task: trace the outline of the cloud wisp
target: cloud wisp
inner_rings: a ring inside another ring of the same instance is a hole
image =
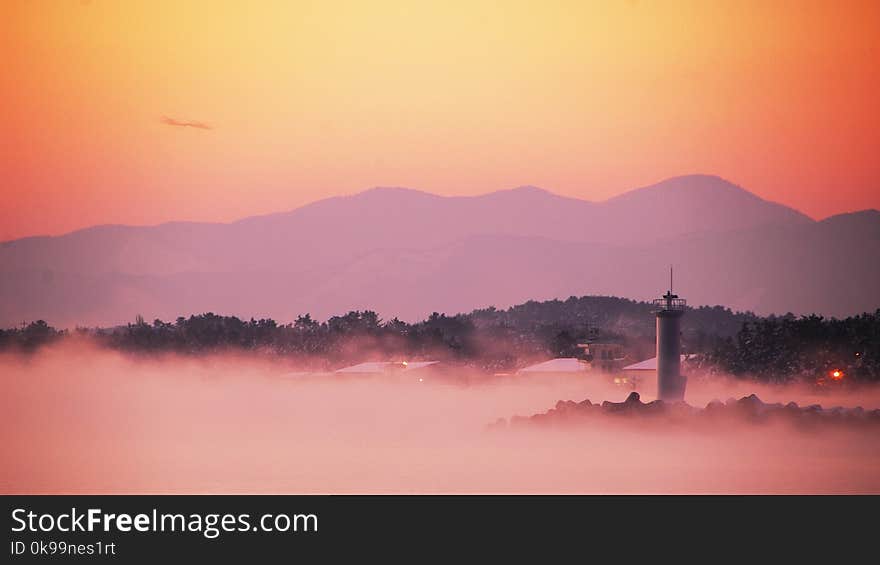
[[[173,118],[167,116],[163,116],[160,121],[166,125],[182,127],[189,127],[198,129],[211,130],[215,129],[210,125],[199,121],[185,120],[181,120]]]

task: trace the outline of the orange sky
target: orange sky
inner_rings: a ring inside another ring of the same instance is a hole
[[[2,194],[0,240],[35,234],[55,234],[98,223],[154,223],[170,220],[223,220],[288,209],[325,196],[352,193],[376,185],[406,186],[444,194],[476,194],[529,183],[579,198],[600,199],[674,175],[698,172],[719,174],[766,198],[789,204],[817,218],[844,211],[880,207],[880,2],[670,1],[445,1],[293,2],[13,0],[4,4],[0,46],[0,104]],[[211,130],[162,124],[162,116],[211,124]]]

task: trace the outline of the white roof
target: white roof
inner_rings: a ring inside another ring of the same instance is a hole
[[[520,373],[530,373],[534,372],[543,373],[554,373],[577,372],[586,371],[588,367],[587,363],[576,358],[556,358],[526,367],[517,371]]]
[[[405,370],[408,371],[415,370],[434,365],[439,363],[439,361],[421,361],[417,362],[407,362]]]
[[[384,373],[390,370],[410,371],[422,368],[439,363],[438,361],[402,362],[374,361],[376,362],[366,362],[336,370],[335,373]]]
[[[339,369],[334,372],[338,373],[378,373],[383,372],[388,364],[387,362],[366,362]]]
[[[307,377],[313,375],[320,374],[313,371],[291,371],[293,372],[288,372],[281,375],[282,378],[298,378]]]
[[[657,358],[655,357],[633,364],[629,365],[623,368],[623,370],[634,370],[657,371]],[[681,361],[684,361],[690,356],[683,354],[679,356]]]

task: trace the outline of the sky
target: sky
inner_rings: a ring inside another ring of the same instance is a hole
[[[404,186],[447,195],[478,194],[530,184],[569,196],[599,200],[682,173],[717,174],[767,199],[794,207],[815,218],[880,206],[880,2],[870,1],[532,1],[223,2],[217,1],[12,0],[4,3],[0,37],[0,241],[36,234],[56,234],[103,223],[150,224],[174,220],[219,221],[290,209],[332,195],[353,193],[375,186]]]

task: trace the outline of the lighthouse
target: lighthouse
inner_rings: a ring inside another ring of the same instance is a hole
[[[657,370],[657,398],[665,402],[676,402],[683,401],[686,384],[686,377],[681,374],[681,320],[686,310],[686,301],[673,294],[672,287],[672,269],[670,266],[670,284],[668,292],[661,298],[653,301],[656,311],[656,348]]]

